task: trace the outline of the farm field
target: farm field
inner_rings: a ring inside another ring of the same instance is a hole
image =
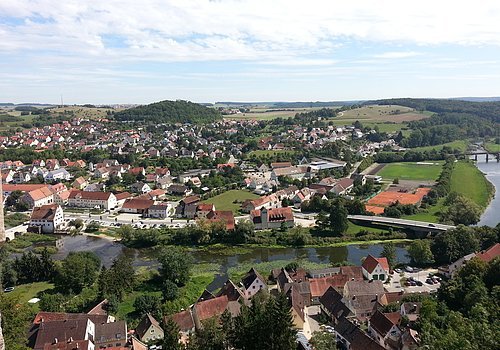
[[[98,108],[93,108],[78,106],[65,106],[63,107],[59,107],[51,109],[52,114],[56,114],[73,113],[74,117],[87,118],[103,118],[107,117],[107,111],[120,111],[120,109]]]
[[[270,120],[275,119],[279,117],[283,118],[287,118],[294,117],[298,113],[306,112],[311,111],[318,108],[304,108],[281,110],[274,110],[267,108],[255,108],[250,110],[250,112],[240,114],[236,115],[230,115],[224,116],[225,119],[238,120],[254,119],[257,120]]]
[[[441,171],[443,162],[441,161],[433,161],[428,164],[419,164],[414,162],[396,163],[390,163],[385,166],[376,174],[387,180],[391,180],[398,178],[401,180],[417,180],[415,181],[424,180],[433,181],[437,179]]]
[[[248,199],[252,200],[260,197],[259,196],[250,192],[242,190],[230,190],[216,196],[203,201],[205,203],[209,203],[214,204],[217,210],[222,210],[233,211],[233,213],[237,214],[241,207],[241,203]]]
[[[450,147],[453,149],[458,149],[465,152],[467,150],[468,146],[468,142],[464,140],[459,140],[455,141],[439,145],[429,146],[419,147],[413,148],[410,150],[421,152],[427,151],[431,151],[434,149],[438,152],[442,150],[444,146]]]
[[[432,115],[431,113],[415,111],[415,110],[407,107],[392,105],[371,105],[342,112],[342,115],[335,119],[339,120],[354,121],[358,120],[363,123],[363,121],[368,121],[391,122],[401,123],[409,121],[424,119]]]
[[[462,162],[464,161],[456,163],[452,173],[451,182],[451,191],[461,194],[469,198],[484,209],[488,204],[491,190],[490,187],[491,185],[477,167],[473,164],[469,162]]]

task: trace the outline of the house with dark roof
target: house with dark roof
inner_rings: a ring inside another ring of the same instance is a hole
[[[95,324],[88,318],[83,318],[79,319],[72,319],[48,322],[41,322],[38,326],[34,340],[33,350],[43,350],[46,344],[54,344],[60,342],[68,342],[84,340],[92,340],[95,336]]]
[[[200,201],[200,197],[198,196],[190,196],[183,198],[179,203],[179,204],[176,208],[176,215],[177,217],[181,217],[194,218],[196,213],[196,209]]]
[[[362,272],[364,277],[369,280],[376,280],[385,281],[389,277],[390,271],[388,260],[384,257],[378,258],[373,257],[372,255],[368,255],[364,260],[362,264]]]
[[[382,350],[384,349],[380,344],[376,342],[370,337],[356,324],[346,318],[342,318],[335,327],[335,332],[338,346],[342,349],[351,350]]]
[[[292,210],[290,207],[285,207],[283,208],[273,208],[269,209],[265,208],[258,210],[252,210],[250,214],[250,218],[254,225],[256,229],[271,229],[276,228],[278,229],[284,226],[289,228],[294,226],[294,218]]]
[[[54,204],[50,204],[39,207],[33,208],[30,219],[29,226],[30,232],[36,227],[37,232],[41,233],[52,234],[63,226],[64,222],[64,215],[63,210],[60,205]]]
[[[157,320],[150,314],[148,312],[141,320],[135,329],[135,333],[140,341],[147,343],[153,341],[163,339],[164,332]]]
[[[221,288],[218,294],[217,293],[217,297],[225,295],[228,299],[230,301],[237,301],[245,297],[243,290],[234,283],[229,279],[228,279]]]
[[[352,316],[353,314],[349,308],[343,303],[343,297],[334,287],[329,287],[325,292],[319,299],[320,308],[321,312],[329,318],[336,325],[341,318]]]
[[[241,283],[243,292],[246,299],[250,298],[262,289],[267,290],[267,286],[266,281],[254,268],[251,268],[247,274],[243,278]]]
[[[126,322],[122,320],[123,321],[109,322],[111,323],[96,324],[95,329],[95,342],[96,348],[123,347],[125,347],[127,343],[127,326]]]
[[[376,341],[382,346],[387,349],[397,349],[400,340],[401,334],[401,330],[398,325],[400,320],[401,315],[397,312],[389,314],[385,314],[377,310],[368,320],[368,334]]]

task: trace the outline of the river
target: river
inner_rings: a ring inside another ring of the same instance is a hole
[[[220,250],[210,251],[205,250],[191,252],[196,264],[215,264],[219,266],[219,271],[214,277],[214,281],[206,288],[212,291],[221,287],[228,277],[228,270],[240,266],[279,261],[283,261],[283,265],[290,261],[299,260],[328,265],[345,261],[358,265],[362,264],[361,259],[369,254],[379,256],[383,249],[383,244],[352,245],[340,247],[318,247],[296,248],[289,247],[281,248],[249,248],[237,249],[238,253],[226,254]],[[62,238],[64,244],[53,257],[57,259],[63,259],[70,251],[92,251],[98,255],[104,266],[109,267],[115,258],[122,253],[132,258],[136,267],[156,267],[158,263],[155,258],[153,250],[143,249],[139,250],[125,247],[119,243],[103,238],[80,235],[81,236],[66,236]],[[404,245],[397,243],[396,248],[397,261],[404,263],[408,263],[407,251]]]
[[[476,164],[479,170],[483,172],[488,180],[494,185],[495,189],[495,197],[491,201],[489,205],[485,211],[482,215],[479,223],[477,224],[480,226],[487,226],[494,227],[500,223],[500,164],[490,155],[490,159],[488,163],[486,163],[486,156],[479,155]]]

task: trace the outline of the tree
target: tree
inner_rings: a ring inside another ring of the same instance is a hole
[[[469,254],[480,249],[479,239],[476,236],[473,228],[462,226],[464,225],[460,225],[454,229],[448,230],[437,235],[431,245],[431,250],[433,254],[435,262],[439,264],[449,264],[468,254]]]
[[[187,349],[190,350],[225,350],[225,335],[222,331],[221,327],[215,318],[211,318],[203,321],[202,324],[202,328],[198,330],[190,337]]]
[[[389,243],[384,244],[383,251],[382,251],[380,256],[383,257],[387,258],[390,268],[394,267],[397,258],[396,253],[396,249],[393,243],[389,241]]]
[[[452,204],[442,212],[441,219],[444,222],[452,222],[456,225],[462,224],[465,225],[471,225],[475,224],[480,220],[481,212],[481,208],[474,202],[468,198],[458,194],[455,198]]]
[[[93,252],[84,251],[82,252],[70,252],[66,258],[62,262],[55,281],[56,287],[61,291],[68,294],[72,292],[79,293],[84,287],[89,286],[95,282],[99,272],[101,263],[99,257]]]
[[[193,259],[191,255],[187,254],[181,249],[177,247],[169,247],[162,250],[159,255],[158,260],[161,266],[160,272],[163,279],[172,281],[178,285],[182,285],[186,283],[189,279],[190,275],[190,271],[193,263]]]
[[[84,223],[82,219],[80,218],[76,218],[78,219],[71,220],[69,223],[70,226],[74,226],[77,230],[78,229],[82,228]]]
[[[28,349],[26,345],[27,341],[26,337],[24,336],[31,323],[33,316],[31,308],[27,304],[22,302],[17,298],[5,295],[1,292],[0,297],[1,323],[5,344],[5,349],[12,350],[24,350]]]
[[[335,235],[340,236],[347,231],[349,223],[347,216],[349,215],[341,200],[337,199],[331,206],[329,219],[330,225],[330,229]]]
[[[334,335],[330,333],[326,332],[317,331],[313,333],[311,338],[309,342],[312,346],[314,350],[335,350],[336,348],[336,339]]]
[[[50,312],[64,312],[64,305],[67,301],[66,297],[59,293],[54,294],[44,293],[41,297],[39,303],[40,310]]]
[[[179,328],[177,324],[173,321],[172,317],[166,317],[163,327],[164,332],[163,345],[163,349],[176,350],[182,350],[181,346],[179,342],[180,338]]]
[[[133,306],[136,311],[139,315],[143,316],[149,313],[158,319],[161,319],[161,307],[162,303],[160,298],[158,296],[149,294],[145,294],[137,297],[134,302]]]
[[[167,301],[176,299],[179,293],[179,289],[177,285],[173,282],[169,280],[165,280],[163,283],[163,287],[162,291],[164,300]]]
[[[410,257],[412,264],[420,265],[424,265],[429,264],[434,262],[434,258],[432,254],[430,240],[413,240],[408,249],[408,256]]]
[[[123,299],[124,293],[132,291],[135,280],[135,272],[132,263],[132,259],[129,258],[122,254],[114,260],[109,270],[102,268],[99,280],[99,285],[100,297],[109,299],[112,295],[120,301]]]

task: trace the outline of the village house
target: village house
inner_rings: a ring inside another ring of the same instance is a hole
[[[368,329],[367,333],[385,349],[397,349],[400,340],[401,334],[401,330],[398,326],[401,316],[398,312],[387,313],[383,313],[377,310],[368,320]]]
[[[225,224],[225,228],[227,231],[231,231],[235,229],[235,220],[233,212],[231,211],[212,210],[206,215],[206,219],[212,223],[221,222]]]
[[[62,168],[56,170],[50,171],[44,176],[44,180],[47,182],[62,181],[68,181],[70,180],[72,176],[66,169]]]
[[[388,278],[390,274],[390,270],[388,260],[384,257],[380,258],[376,258],[369,254],[364,260],[362,264],[362,272],[364,277],[368,280],[379,280],[384,281]]]
[[[327,316],[327,318],[335,324],[337,324],[341,318],[348,317],[353,315],[352,311],[344,304],[342,294],[337,291],[334,287],[330,286],[319,299],[320,310],[322,314]]]
[[[163,339],[164,332],[159,323],[152,315],[148,313],[144,316],[135,329],[135,333],[139,340],[145,343],[147,343],[158,340]]]
[[[54,204],[49,204],[38,207],[34,207],[32,211],[29,223],[30,230],[35,227],[39,233],[50,234],[54,234],[58,230],[64,225],[64,215],[63,210],[60,205]]]
[[[293,213],[290,207],[286,207],[282,208],[276,208],[268,209],[264,208],[260,210],[252,210],[250,214],[250,219],[253,223],[256,229],[260,230],[265,229],[278,229],[282,227],[286,227],[289,228],[294,226],[294,220]]]
[[[194,218],[196,214],[196,209],[200,201],[200,197],[196,196],[190,196],[183,198],[179,203],[179,204],[176,208],[176,215],[177,217],[181,217]]]
[[[132,198],[125,201],[125,202],[120,209],[120,212],[126,213],[141,214],[145,216],[147,216],[147,215],[149,208],[153,206],[155,202],[153,200],[134,198]]]
[[[157,204],[150,206],[147,211],[147,216],[151,218],[159,218],[163,219],[168,217],[170,209],[171,209],[169,205],[161,204]]]
[[[359,326],[343,316],[335,327],[335,333],[338,345],[340,348],[348,350],[383,350],[384,348],[377,342],[376,342],[363,331]]]
[[[53,193],[48,186],[44,186],[37,189],[35,189],[24,194],[20,199],[23,202],[27,204],[30,208],[43,206],[44,205],[50,204],[54,202],[54,197]]]
[[[68,206],[74,207],[93,208],[98,208],[110,210],[115,208],[117,204],[116,198],[114,194],[110,192],[100,192],[82,191],[74,190],[70,192],[68,200]]]
[[[144,194],[152,191],[152,190],[149,185],[143,182],[138,182],[136,183],[135,183],[130,186],[130,190],[135,193],[137,193]]]
[[[267,290],[267,286],[266,281],[253,267],[249,271],[242,279],[241,286],[242,284],[242,290],[246,298],[249,299],[258,292],[262,289]]]

